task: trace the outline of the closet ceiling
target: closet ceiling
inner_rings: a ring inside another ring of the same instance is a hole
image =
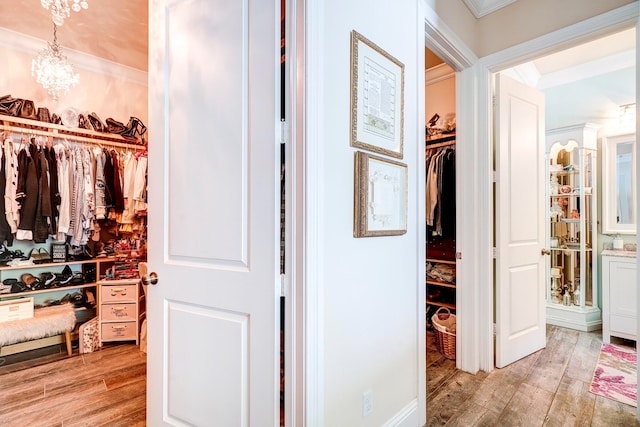
[[[63,49],[71,49],[102,58],[147,72],[148,42],[148,0],[88,0],[89,8],[78,13],[71,11],[63,26],[59,27],[57,32],[58,40]],[[48,41],[53,40],[53,24],[50,17],[50,12],[43,8],[39,0],[1,0],[0,5],[0,27]]]

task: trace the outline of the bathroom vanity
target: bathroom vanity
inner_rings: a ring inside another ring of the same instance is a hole
[[[609,343],[612,336],[633,340],[637,340],[637,283],[636,252],[621,250],[602,250],[602,312],[603,316],[602,325],[603,342]]]

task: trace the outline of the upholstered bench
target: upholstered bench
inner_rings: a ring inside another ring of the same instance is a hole
[[[68,356],[72,354],[71,339],[70,333],[74,329],[76,321],[76,316],[74,308],[72,304],[65,304],[35,309],[33,318],[14,320],[0,323],[0,347],[39,339],[64,334]]]

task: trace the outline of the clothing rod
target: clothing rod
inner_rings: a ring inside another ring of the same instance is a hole
[[[456,144],[456,141],[454,140],[452,141],[443,142],[441,143],[429,144],[425,146],[425,149],[432,149],[447,146],[451,146]]]

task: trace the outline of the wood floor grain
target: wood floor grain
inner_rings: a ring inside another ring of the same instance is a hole
[[[455,369],[455,361],[446,359],[437,352],[432,332],[427,334],[427,426],[492,426],[509,427],[513,426],[534,427],[546,426],[561,427],[585,426],[592,427],[617,427],[640,426],[636,419],[636,408],[590,393],[589,388],[592,375],[596,365],[602,341],[600,332],[587,333],[547,325],[547,347],[502,369],[494,369],[491,373],[482,372],[472,375]],[[635,341],[615,340],[614,344],[635,347]]]
[[[76,351],[72,357],[47,356],[38,359],[0,367],[0,426],[6,427],[41,426],[65,427],[70,426],[144,426],[146,415],[146,357],[135,344],[112,344],[97,352],[79,355]]]

